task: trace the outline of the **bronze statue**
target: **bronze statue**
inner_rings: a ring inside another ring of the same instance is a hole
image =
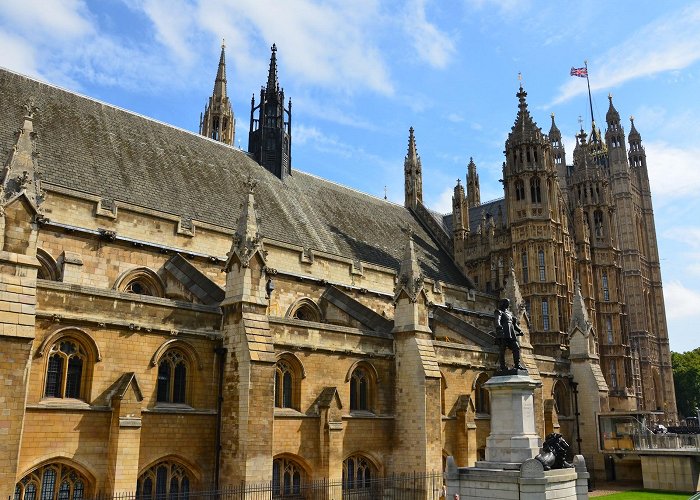
[[[534,458],[542,463],[544,470],[570,468],[575,466],[565,460],[570,448],[568,444],[561,434],[557,433],[550,433],[546,437],[539,454]]]
[[[508,299],[501,299],[497,308],[494,313],[494,318],[496,330],[496,336],[495,343],[499,346],[500,354],[499,352],[500,371],[507,371],[505,359],[505,350],[509,348],[512,352],[514,365],[514,370],[527,370],[520,362],[520,346],[518,340],[518,336],[522,336],[523,332],[519,326],[519,321],[512,313],[509,308],[510,303]]]

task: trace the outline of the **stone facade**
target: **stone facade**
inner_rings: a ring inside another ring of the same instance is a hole
[[[498,351],[493,342],[493,313],[498,295],[466,257],[481,255],[494,269],[524,328],[523,361],[537,385],[532,402],[537,435],[558,431],[576,443],[572,378],[577,381],[587,460],[595,463],[594,411],[609,408],[610,395],[601,374],[590,299],[573,291],[574,243],[563,203],[546,193],[556,211],[545,222],[527,211],[518,226],[501,223],[519,237],[503,236],[491,221],[470,224],[469,209],[480,210],[479,192],[470,194],[454,239],[422,204],[421,167],[412,133],[405,165],[408,209],[290,169],[288,110],[277,93],[279,162],[265,166],[219,137],[194,135],[3,70],[0,74],[0,151],[6,158],[0,201],[0,332],[1,436],[0,497],[32,498],[54,486],[73,498],[135,490],[144,495],[273,481],[281,490],[307,480],[379,477],[391,473],[440,471],[448,455],[460,466],[471,466],[482,458],[492,422],[486,382],[497,366]],[[513,245],[529,249],[529,237],[542,239],[550,267],[559,258],[559,271],[544,287],[516,277],[520,263],[509,273]],[[554,321],[556,332],[542,332],[537,319],[528,321],[525,299],[537,291],[567,311]],[[566,326],[575,297],[585,300],[578,329]],[[226,91],[223,49],[214,97]],[[274,50],[268,88],[279,92]],[[537,137],[538,154],[551,155],[545,135]],[[502,215],[504,222],[526,209],[508,205]],[[466,186],[479,188],[475,165]],[[547,179],[551,190],[558,181],[554,169]]]

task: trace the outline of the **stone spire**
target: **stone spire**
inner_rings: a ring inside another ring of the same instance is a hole
[[[408,241],[404,251],[404,255],[400,267],[397,284],[395,289],[394,302],[398,301],[401,295],[405,293],[411,301],[415,303],[422,291],[424,294],[424,276],[420,268],[415,252],[412,229],[408,227]]]
[[[457,183],[454,189],[453,200],[453,234],[456,239],[464,239],[469,231],[469,222],[467,205],[465,197],[464,188],[458,178]]]
[[[228,253],[228,259],[225,268],[226,271],[230,270],[232,264],[236,261],[244,268],[249,266],[251,258],[255,255],[259,255],[264,265],[267,253],[264,249],[258,228],[258,220],[255,206],[254,191],[257,183],[254,179],[249,179],[247,184],[248,188],[247,200],[242,205],[243,211],[238,221],[237,229],[233,237],[231,249]]]
[[[506,142],[506,150],[510,146],[514,146],[518,144],[531,143],[543,144],[545,136],[532,118],[529,112],[526,100],[527,93],[521,85],[517,95],[519,101],[516,119]]]
[[[43,201],[43,193],[41,186],[34,140],[36,135],[33,128],[34,113],[39,109],[30,100],[25,106],[26,111],[22,125],[17,133],[17,139],[15,145],[11,151],[9,159],[2,173],[0,188],[0,207],[3,207],[23,194],[38,214],[42,212],[40,206]]]
[[[277,72],[277,65],[276,54],[277,50],[276,45],[274,42],[271,48],[271,53],[268,76],[267,84],[266,89],[268,93],[273,92],[277,92],[279,89],[278,77]]]
[[[629,163],[630,167],[641,167],[646,168],[646,155],[644,147],[642,145],[642,139],[640,134],[637,130],[634,123],[634,117],[630,116],[631,125],[630,132],[628,136],[629,146]]]
[[[570,322],[569,331],[573,332],[574,328],[577,328],[586,335],[591,325],[589,318],[588,313],[582,293],[580,281],[576,280],[575,285],[575,292],[573,300],[572,313]]]
[[[480,199],[480,191],[479,178],[476,165],[471,157],[468,165],[467,182],[467,193],[468,207],[470,208],[478,206],[481,204]]]
[[[227,84],[225,62],[225,44],[222,42],[219,62],[212,95],[208,100],[204,111],[200,116],[200,134],[229,145],[233,145],[235,138],[235,119],[230,101],[227,95]]]
[[[612,93],[608,95],[609,102],[609,106],[608,110],[606,114],[606,122],[609,128],[612,127],[620,127],[620,116],[618,112],[613,104],[613,98]]]
[[[521,314],[525,309],[525,302],[520,291],[519,285],[517,280],[513,263],[511,261],[509,275],[506,282],[506,285],[502,292],[502,298],[509,299],[511,310],[516,314]]]
[[[417,150],[413,127],[410,127],[409,132],[408,150],[404,161],[405,183],[405,208],[414,208],[418,205],[418,201],[422,203],[422,169],[421,160],[418,155]]]

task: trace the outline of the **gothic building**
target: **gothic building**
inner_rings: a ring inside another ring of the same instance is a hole
[[[585,457],[590,471],[600,477],[606,470],[595,430],[599,411],[661,407],[671,419],[675,413],[649,185],[640,134],[632,126],[628,157],[618,116],[611,103],[605,142],[579,134],[573,162],[569,167],[555,125],[547,137],[532,120],[521,88],[515,125],[507,140],[503,200],[481,203],[476,163],[469,162],[466,186],[456,185],[453,213],[443,217],[425,208],[422,195],[422,166],[412,128],[405,160],[405,207],[291,169],[291,109],[278,82],[276,46],[272,46],[268,81],[251,105],[248,152],[233,147],[235,121],[226,90],[225,56],[223,47],[213,90],[196,135],[5,70],[0,70],[0,265],[0,456],[0,497],[76,500],[133,490],[146,499],[246,484],[268,483],[279,498],[303,483],[322,478],[350,493],[371,479],[391,474],[439,472],[447,455],[466,467],[482,457],[492,418],[485,383],[498,367],[492,320],[498,297],[509,298],[524,330],[522,362],[539,385],[534,396],[537,433],[562,432]]]

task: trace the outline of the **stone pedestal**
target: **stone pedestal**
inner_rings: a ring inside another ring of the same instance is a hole
[[[520,371],[518,374],[506,375],[492,377],[484,386],[490,393],[491,415],[491,431],[486,443],[485,462],[477,462],[477,467],[512,469],[518,469],[523,462],[534,457],[538,454],[541,442],[540,437],[536,434],[534,408],[534,389],[540,384],[527,375]]]

